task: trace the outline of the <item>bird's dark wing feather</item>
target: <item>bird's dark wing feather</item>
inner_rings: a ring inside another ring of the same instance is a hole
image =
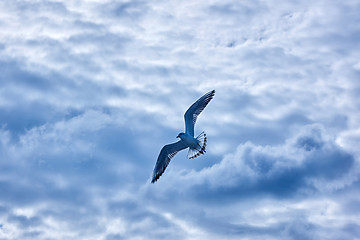
[[[178,142],[166,145],[161,150],[159,155],[153,172],[152,183],[156,182],[165,170],[169,163],[172,158],[180,151],[188,147],[180,140]]]
[[[194,136],[194,126],[198,116],[204,109],[213,97],[215,94],[215,90],[212,90],[200,98],[194,103],[193,103],[185,113],[184,117],[185,121],[185,125],[186,133],[191,134],[189,135]]]

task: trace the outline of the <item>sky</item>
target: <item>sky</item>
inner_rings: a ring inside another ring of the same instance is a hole
[[[29,0],[0,1],[0,240],[23,239],[53,240],[57,239],[102,240],[136,239],[292,239],[360,239],[360,191],[360,52],[360,0],[333,1],[329,0],[310,1],[238,0],[131,1],[95,0],[65,1]],[[195,135],[205,131],[208,138],[206,154],[191,160],[187,159],[187,151],[182,151],[173,158],[165,172],[155,184],[151,184],[152,171],[161,148],[166,144],[175,142],[177,134],[184,131],[183,115],[189,106],[201,96],[212,89],[217,90],[214,98],[197,119]]]

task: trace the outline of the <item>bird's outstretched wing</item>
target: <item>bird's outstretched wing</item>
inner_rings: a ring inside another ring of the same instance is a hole
[[[180,140],[178,142],[166,145],[161,150],[159,155],[153,172],[152,183],[156,182],[165,170],[168,165],[170,161],[177,153],[178,152],[188,147]]]
[[[207,105],[213,97],[215,93],[215,90],[212,90],[200,98],[194,103],[193,103],[185,113],[184,115],[185,123],[185,131],[192,136],[194,136],[194,126],[198,116],[203,110]]]

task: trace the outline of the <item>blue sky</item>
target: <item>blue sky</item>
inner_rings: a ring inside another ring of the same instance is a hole
[[[360,59],[360,2],[356,0],[332,1],[255,1],[251,0],[233,1],[214,0],[206,1],[111,1],[84,0],[80,1],[4,1],[0,5],[0,239],[211,239],[357,239],[360,234],[359,168],[360,154]],[[163,145],[174,141],[178,133],[184,130],[183,114],[194,101],[213,88],[217,94],[199,117],[195,129],[195,134],[205,131],[208,137],[207,153],[194,160],[187,160],[185,150],[176,156],[158,182],[151,184],[151,176],[159,152]]]

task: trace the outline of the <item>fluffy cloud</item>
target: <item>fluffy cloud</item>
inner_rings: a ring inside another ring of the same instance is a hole
[[[0,239],[239,239],[351,239],[359,235],[359,187],[359,117],[358,82],[360,66],[358,1],[349,0],[338,2],[319,1],[315,3],[304,1],[276,3],[272,1],[164,1],[31,1],[0,1]],[[206,131],[209,139],[207,154],[193,161],[184,161],[187,153],[179,153],[172,161],[165,173],[156,184],[150,184],[149,180],[159,151],[163,145],[173,141],[183,127],[183,113],[198,96],[211,89],[216,89],[216,96],[199,118],[195,132]]]
[[[170,188],[161,191],[167,191],[173,189],[172,186],[182,183],[184,187],[196,188],[195,195],[202,192],[211,193],[220,195],[216,199],[221,199],[221,195],[227,196],[226,192],[232,197],[236,197],[236,193],[241,197],[251,197],[258,194],[270,194],[276,197],[292,197],[299,194],[305,196],[313,194],[317,192],[331,192],[343,189],[357,181],[358,177],[358,164],[353,155],[347,152],[335,143],[333,139],[325,134],[323,128],[318,125],[308,125],[299,129],[297,134],[281,144],[273,146],[268,145],[264,146],[258,145],[248,142],[240,145],[235,152],[227,155],[218,163],[210,167],[195,172],[183,173],[176,178],[171,178],[172,181],[179,181],[179,183],[162,183]],[[219,191],[223,194],[216,192]]]

